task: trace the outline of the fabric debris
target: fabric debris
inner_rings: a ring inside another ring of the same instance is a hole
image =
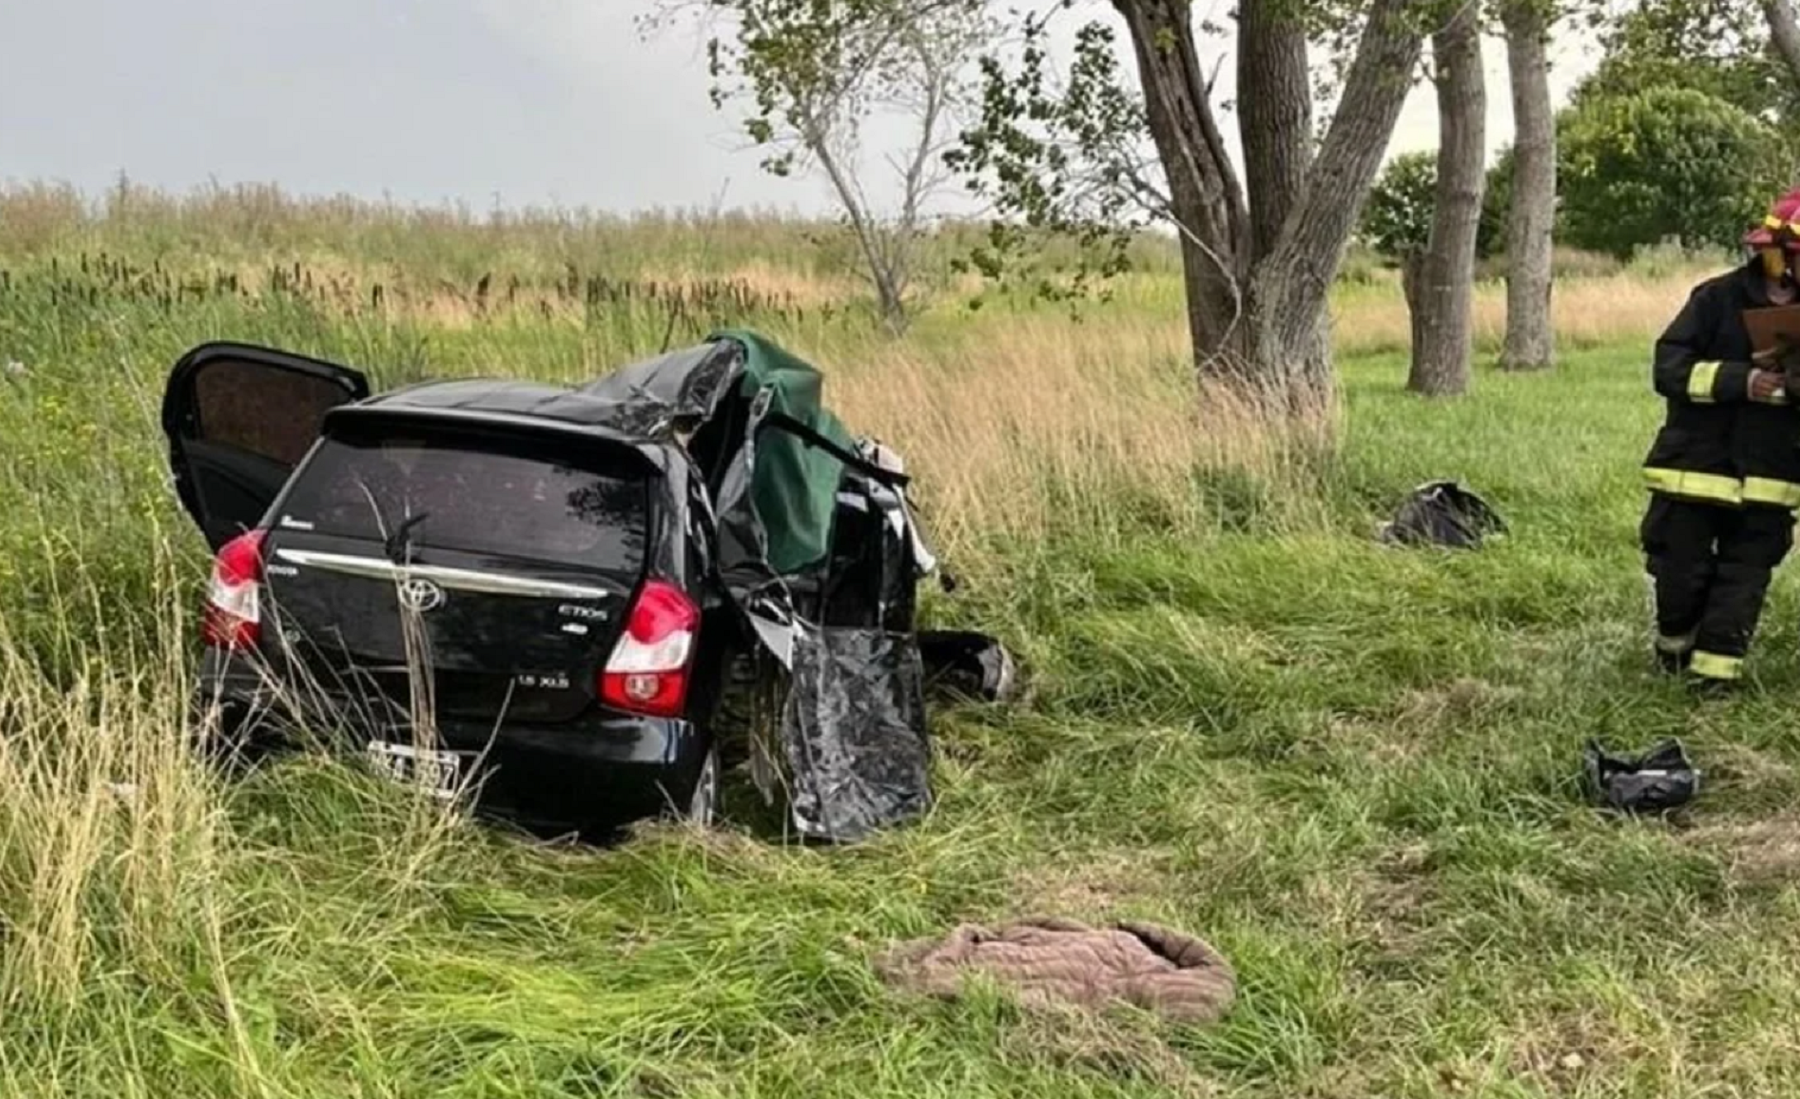
[[[1094,1011],[1116,1003],[1132,1004],[1171,1020],[1189,1023],[1209,1023],[1221,1018],[1235,1001],[1235,970],[1219,952],[1200,939],[1151,924],[1124,922],[1100,929],[1062,918],[1035,918],[992,928],[962,924],[943,939],[922,939],[903,944],[875,960],[878,974],[899,987],[945,999],[958,998],[971,974],[983,974],[1014,990],[1023,1005],[1035,1007],[1066,1004]]]

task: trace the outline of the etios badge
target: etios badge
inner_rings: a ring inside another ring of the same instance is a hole
[[[398,595],[403,606],[418,612],[429,612],[444,603],[445,595],[443,589],[431,580],[419,578],[410,578],[398,584]]]

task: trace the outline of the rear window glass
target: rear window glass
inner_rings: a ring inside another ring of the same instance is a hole
[[[527,439],[481,434],[434,431],[341,434],[328,438],[295,483],[277,518],[278,526],[332,535],[381,541],[412,516],[422,516],[408,530],[411,545],[609,569],[636,569],[644,559],[649,521],[649,481],[643,472],[592,443],[593,454],[580,456]]]

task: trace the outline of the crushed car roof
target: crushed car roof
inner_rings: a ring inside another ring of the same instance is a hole
[[[371,411],[417,413],[451,413],[475,416],[538,419],[585,427],[635,440],[667,441],[673,432],[709,415],[739,379],[745,361],[744,350],[734,341],[722,340],[682,349],[628,365],[579,388],[523,380],[487,378],[422,382],[366,399],[355,407]]]
[[[827,558],[840,478],[857,445],[846,428],[822,403],[822,376],[813,366],[753,331],[728,329],[712,333],[702,343],[631,363],[577,388],[530,381],[489,378],[422,382],[333,409],[326,421],[384,414],[463,417],[525,425],[570,427],[640,446],[687,445],[686,435],[710,421],[735,401],[743,416],[738,435],[725,443],[737,476],[725,475],[717,502],[720,522],[742,538],[744,574],[727,578],[744,590],[820,566]]]
[[[334,411],[333,416],[373,413],[448,414],[472,417],[546,421],[592,429],[610,435],[642,439],[643,434],[623,429],[617,407],[570,388],[531,381],[487,378],[425,382],[380,394]]]
[[[642,434],[659,436],[685,420],[698,420],[710,416],[739,383],[745,369],[751,365],[746,344],[736,339],[715,337],[712,341],[631,363],[582,387],[578,392],[612,408],[619,428]]]

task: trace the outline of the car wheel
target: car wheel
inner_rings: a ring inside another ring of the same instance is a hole
[[[682,819],[703,827],[710,827],[714,820],[719,802],[722,780],[719,749],[715,744],[710,745],[702,761],[687,803],[679,815]]]

